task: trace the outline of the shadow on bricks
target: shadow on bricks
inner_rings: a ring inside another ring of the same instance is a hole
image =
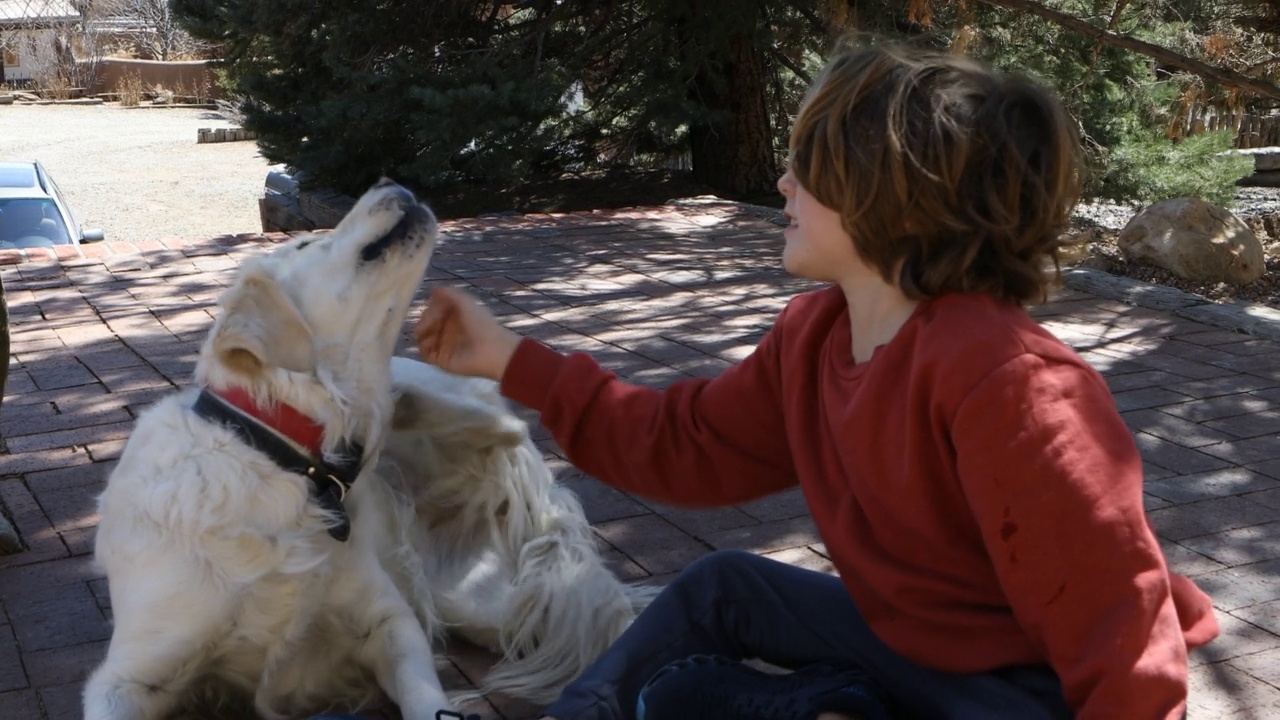
[[[105,581],[90,560],[96,498],[134,420],[152,401],[189,383],[200,344],[216,313],[217,298],[240,264],[288,237],[280,234],[166,242],[144,248],[125,243],[95,244],[91,257],[19,259],[0,268],[9,306],[12,354],[0,425],[0,502],[25,542],[24,551],[0,559],[0,717],[39,720],[79,716],[79,686],[104,650],[110,630],[110,600]],[[1191,719],[1280,717],[1280,346],[1269,340],[1065,287],[1031,313],[1103,373],[1146,461],[1146,507],[1173,569],[1192,578],[1212,595],[1224,635],[1193,657]],[[814,286],[786,277],[780,267],[781,238],[775,212],[710,199],[658,207],[552,215],[496,216],[446,222],[426,285],[446,284],[474,291],[514,329],[566,351],[589,351],[627,380],[659,386],[683,378],[712,376],[746,356],[790,297]],[[742,548],[829,573],[832,567],[797,491],[740,507],[695,513],[659,505],[609,488],[573,469],[534,418],[524,413],[561,480],[579,495],[614,570],[624,577],[662,583],[700,555],[718,548]],[[472,688],[493,658],[465,645],[451,645],[440,672],[453,690]],[[486,718],[530,718],[537,709],[494,697],[471,708]],[[405,325],[402,351],[411,353],[408,332],[422,307],[421,293]]]

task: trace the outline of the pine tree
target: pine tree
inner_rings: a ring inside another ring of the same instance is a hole
[[[538,178],[618,167],[691,167],[693,177],[728,197],[770,193],[785,158],[786,137],[804,90],[837,35],[848,30],[971,53],[1001,68],[1030,74],[1057,88],[1083,129],[1091,161],[1090,192],[1113,197],[1140,197],[1171,185],[1139,182],[1146,172],[1137,160],[1162,157],[1148,150],[1189,102],[1243,102],[1244,94],[1184,72],[1187,62],[1166,63],[1127,46],[1160,47],[1158,56],[1210,64],[1233,78],[1248,71],[1265,84],[1271,71],[1230,12],[1212,0],[823,0],[532,0],[502,4],[486,0],[389,0],[372,4],[341,0],[171,0],[190,32],[225,47],[228,84],[245,98],[246,124],[259,133],[265,156],[307,172],[315,183],[355,193],[384,172],[423,191],[473,183],[517,185]],[[1234,168],[1215,165],[1218,186],[1229,185]],[[1236,0],[1251,6],[1274,8],[1275,2]]]
[[[245,97],[246,124],[260,135],[265,156],[306,171],[316,182],[351,191],[385,171],[425,190],[464,181],[520,183],[538,172],[584,171],[615,165],[666,166],[686,156],[696,179],[730,197],[772,191],[784,155],[786,131],[808,78],[844,14],[840,4],[821,0],[541,0],[512,4],[467,0],[316,3],[288,0],[172,0],[190,33],[225,47],[231,89]],[[579,104],[564,102],[580,94]]]
[[[1120,44],[1101,40],[1037,13],[1013,10],[1006,6],[1034,4],[1081,21],[1115,36],[1129,38],[1160,48],[1158,55],[1201,62],[1228,74],[1239,69],[1206,52],[1206,39],[1229,29],[1230,20],[1219,4],[1208,0],[1055,0],[943,2],[939,0],[912,0],[915,17],[928,16],[934,31],[950,34],[954,46],[1007,71],[1028,74],[1056,89],[1067,107],[1080,123],[1087,159],[1086,196],[1115,200],[1148,202],[1168,198],[1168,193],[1195,194],[1225,202],[1234,195],[1234,182],[1248,173],[1249,161],[1238,157],[1221,157],[1217,153],[1229,149],[1234,138],[1224,131],[1178,148],[1171,140],[1168,130],[1189,104],[1241,96],[1182,69],[1187,63],[1170,64]]]
[[[243,96],[247,127],[258,132],[265,157],[307,172],[315,183],[354,193],[385,173],[424,190],[467,180],[518,180],[555,138],[555,126],[546,122],[560,113],[561,101],[573,79],[540,54],[554,24],[554,4],[546,16],[532,10],[510,9],[479,0],[357,2],[346,0],[318,3],[307,0],[174,0],[174,7],[194,35],[224,44],[232,89]]]

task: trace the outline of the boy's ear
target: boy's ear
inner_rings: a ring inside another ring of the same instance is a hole
[[[297,372],[312,372],[316,368],[314,342],[309,327],[297,308],[281,289],[275,279],[265,272],[250,270],[223,300],[220,320],[214,330],[212,346],[220,361],[229,367],[247,375],[255,375],[269,368],[281,368]]]

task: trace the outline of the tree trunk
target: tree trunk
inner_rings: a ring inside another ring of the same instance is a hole
[[[707,121],[690,126],[689,139],[694,179],[717,191],[736,198],[768,192],[775,186],[778,172],[774,157],[772,128],[766,93],[768,74],[764,56],[749,31],[741,30],[728,39],[724,56],[716,73],[705,67],[694,77],[690,88],[691,98],[709,110]],[[741,12],[754,11],[754,3],[743,3],[734,10]]]
[[[1073,16],[1043,5],[1033,0],[981,0],[987,4],[1032,14],[1110,45],[1134,51],[1224,86],[1241,90],[1267,98],[1280,99],[1280,86],[1227,68],[1211,65],[1202,61],[1182,55],[1166,48],[1131,37],[1110,32]]]

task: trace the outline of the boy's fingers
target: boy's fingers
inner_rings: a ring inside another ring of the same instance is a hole
[[[430,300],[432,305],[437,305],[446,308],[456,308],[459,303],[461,292],[453,288],[444,286],[436,286],[432,291]]]
[[[414,329],[415,337],[420,339],[426,335],[438,321],[439,309],[434,303],[428,305],[419,317]]]
[[[456,307],[446,301],[438,301],[434,293],[432,300],[422,315],[415,328],[415,336],[421,338],[433,333],[438,333],[441,327],[445,326],[456,312]]]
[[[473,320],[478,312],[484,312],[484,308],[464,291],[450,287],[441,287],[434,290],[432,296],[433,305],[438,303],[444,312],[456,315],[459,320],[466,322]]]

